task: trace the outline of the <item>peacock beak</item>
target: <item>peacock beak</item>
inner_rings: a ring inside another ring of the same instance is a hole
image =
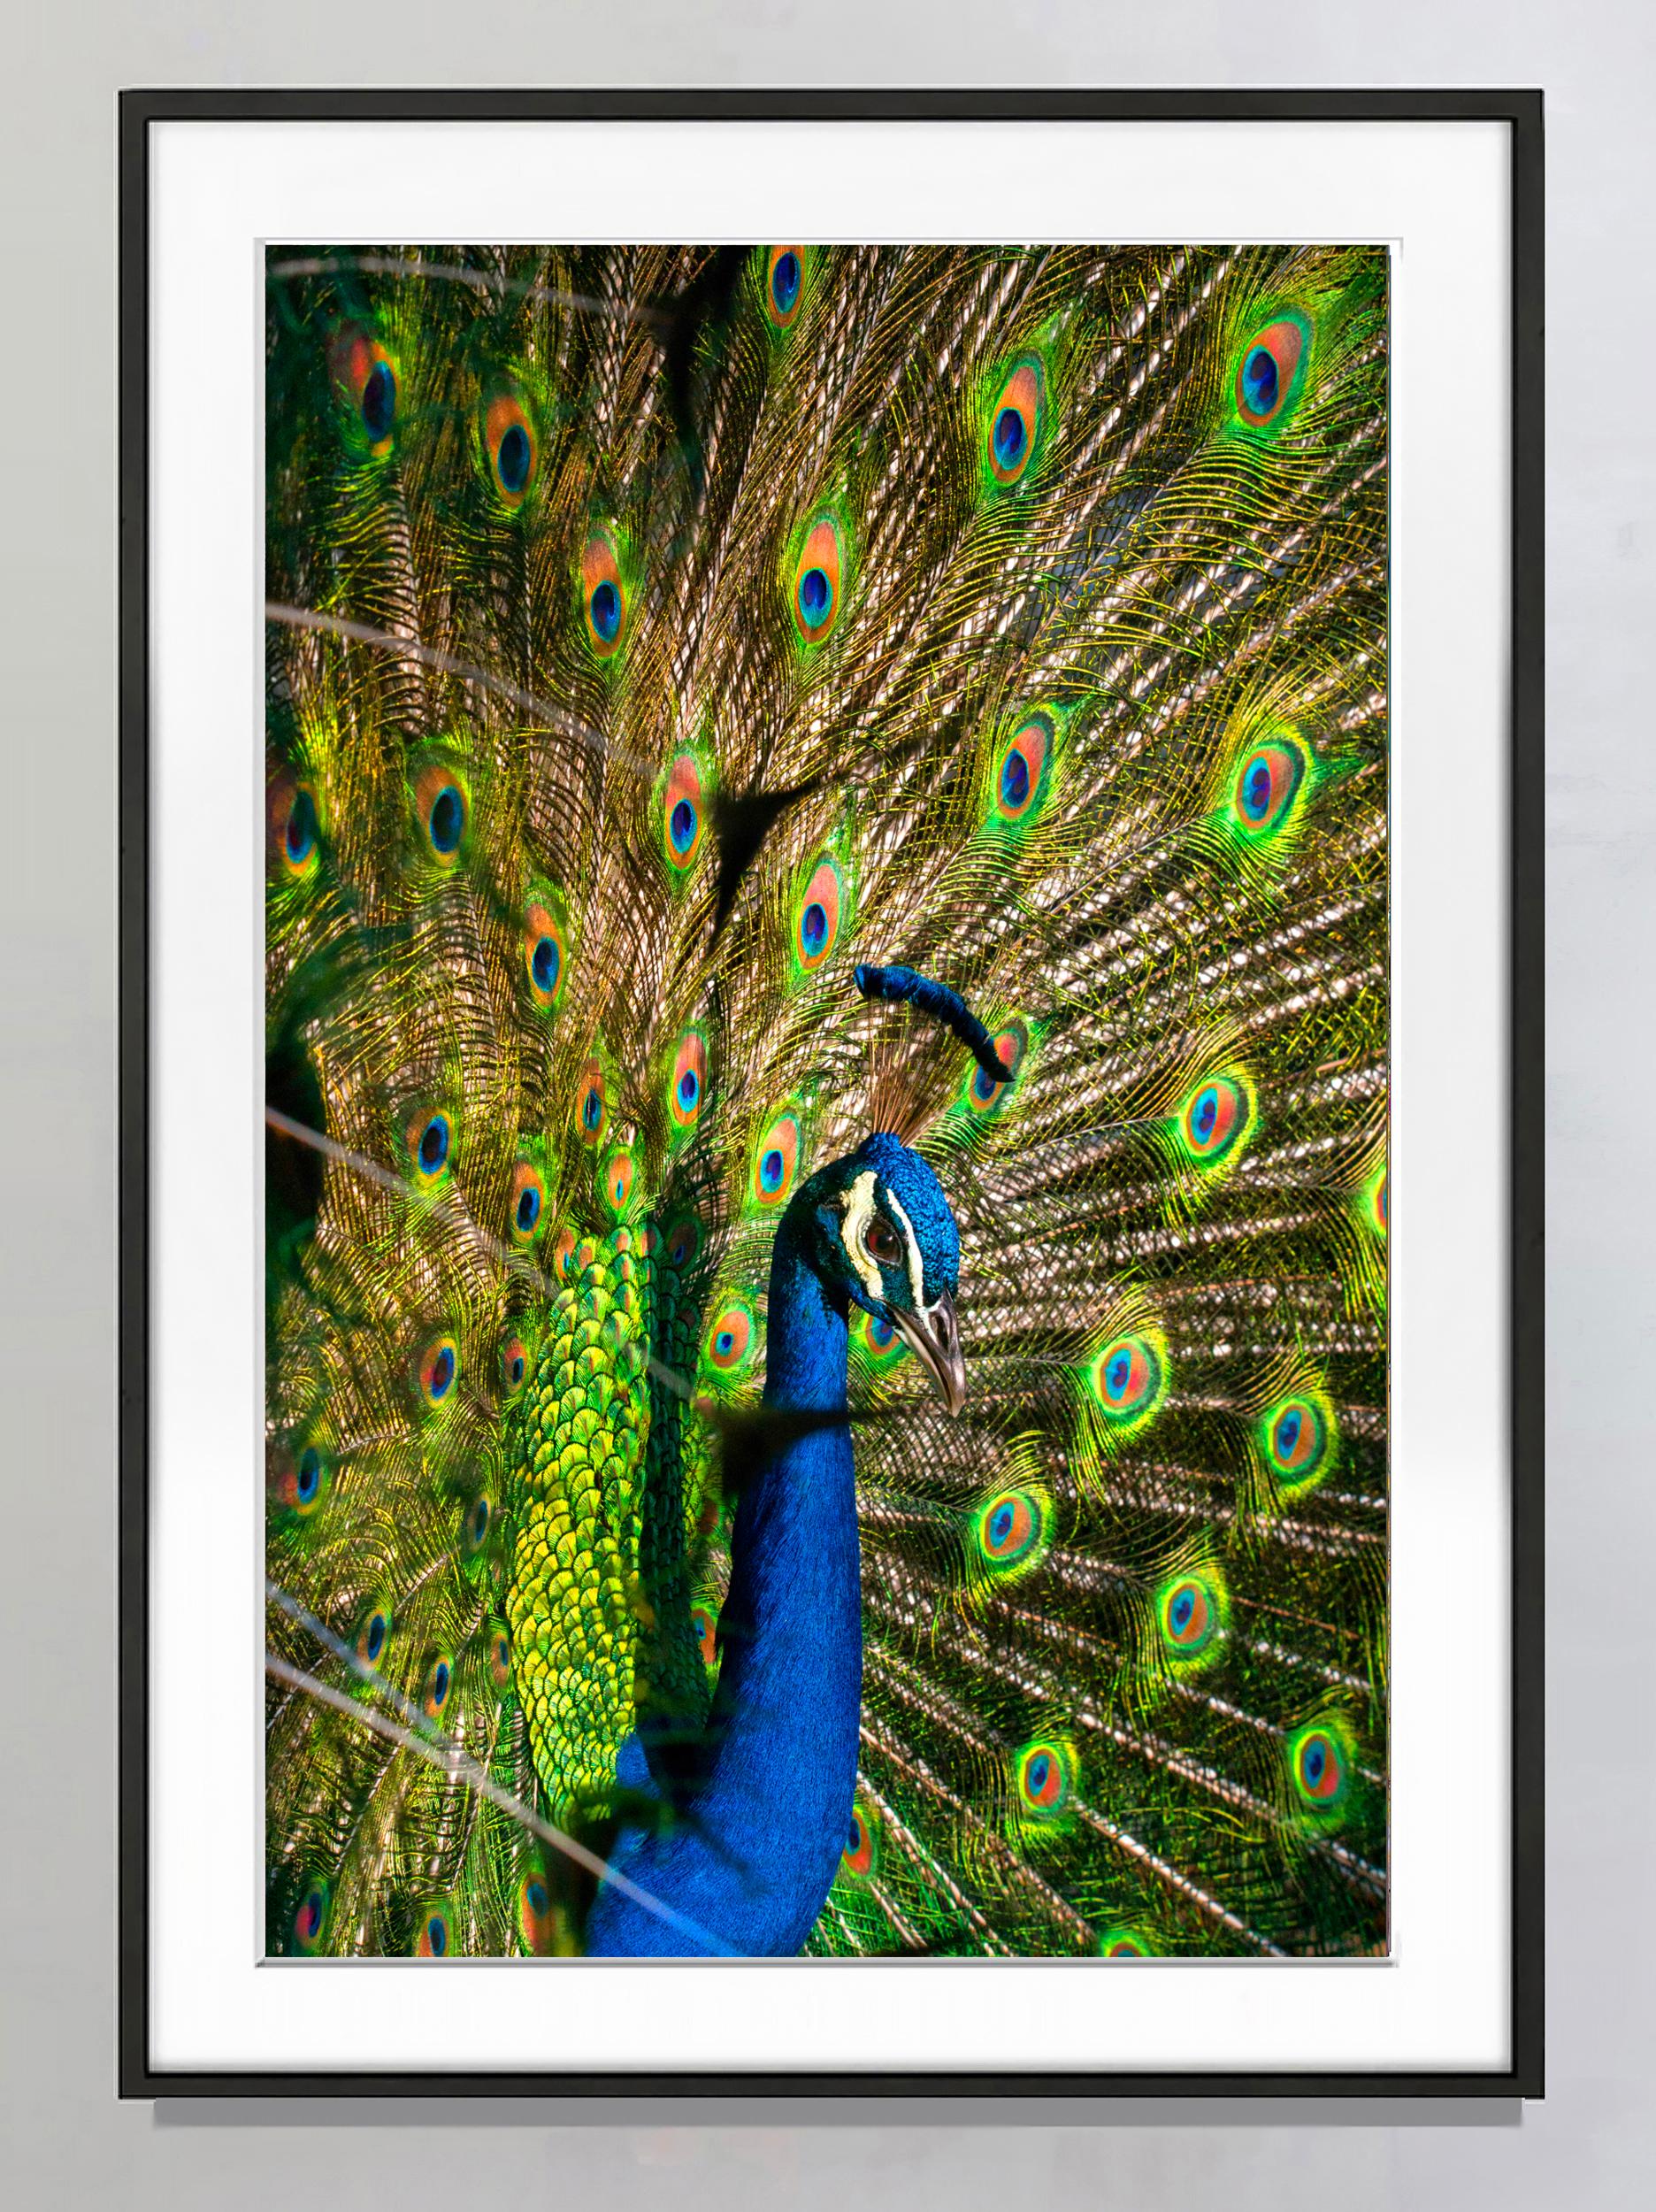
[[[966,1378],[953,1300],[946,1292],[928,1309],[915,1313],[891,1309],[891,1320],[903,1340],[924,1365],[936,1384],[948,1414],[957,1416],[966,1402]]]

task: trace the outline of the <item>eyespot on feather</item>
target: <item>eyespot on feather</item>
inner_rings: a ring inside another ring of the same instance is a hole
[[[416,1955],[422,1958],[437,1959],[450,1955],[452,1933],[448,1914],[440,1908],[432,1908],[422,1915],[416,1934],[413,1948]]]
[[[1026,716],[997,756],[992,794],[992,818],[1002,826],[1027,828],[1038,816],[1045,802],[1054,743],[1054,723],[1044,712]]]
[[[267,826],[272,872],[295,884],[310,880],[317,873],[321,854],[319,812],[314,786],[285,772],[273,775],[267,788]]]
[[[613,657],[625,640],[628,615],[627,595],[615,549],[607,535],[599,532],[588,540],[581,563],[582,602],[588,645],[601,661]]]
[[[1215,1166],[1233,1154],[1250,1133],[1254,1115],[1252,1096],[1246,1085],[1237,1075],[1219,1074],[1202,1080],[1190,1092],[1176,1117],[1177,1133],[1187,1156],[1196,1166],[1205,1169]]]
[[[448,1115],[441,1108],[420,1107],[409,1118],[405,1131],[412,1180],[422,1192],[434,1189],[441,1181],[449,1166],[453,1144],[453,1127]]]
[[[1310,1395],[1301,1394],[1283,1399],[1268,1408],[1259,1422],[1258,1435],[1263,1455],[1279,1486],[1292,1494],[1307,1489],[1322,1479],[1331,1464],[1336,1435],[1331,1412]]]
[[[321,1951],[331,1916],[331,1890],[326,1881],[318,1878],[307,1884],[294,1911],[291,1925],[293,1947],[302,1955],[316,1955]]]
[[[683,753],[675,759],[669,771],[663,792],[662,821],[663,849],[670,867],[680,873],[689,871],[700,855],[703,841],[705,813],[700,772],[695,757]]]
[[[509,1401],[520,1393],[527,1379],[528,1368],[528,1351],[524,1337],[516,1328],[509,1328],[502,1339],[500,1350],[502,1387]]]
[[[872,1879],[878,1872],[879,1855],[879,1829],[877,1816],[870,1806],[859,1801],[854,1807],[840,1863],[840,1872],[857,1883]]]
[[[418,773],[414,789],[415,807],[422,837],[432,856],[444,869],[454,866],[461,854],[469,821],[470,802],[464,780],[456,770],[444,763],[429,763]]]
[[[663,1233],[663,1251],[669,1264],[681,1271],[692,1265],[700,1254],[702,1244],[702,1231],[700,1222],[694,1214],[686,1210],[677,1214],[670,1220]]]
[[[801,246],[771,246],[768,251],[765,280],[765,303],[770,322],[778,330],[789,328],[797,320],[802,303],[804,288],[804,254]]]
[[[491,399],[484,412],[483,434],[495,492],[504,505],[514,511],[521,506],[533,483],[538,467],[538,445],[533,422],[518,398],[502,393]]]
[[[435,1720],[442,1714],[449,1701],[453,1686],[453,1661],[450,1654],[441,1653],[434,1657],[428,1669],[422,1686],[421,1708],[427,1717]]]
[[[964,1079],[962,1096],[967,1109],[976,1116],[985,1116],[996,1110],[1008,1094],[1021,1069],[1028,1048],[1029,1033],[1026,1025],[1016,1018],[1000,1029],[993,1040],[997,1056],[1012,1072],[1012,1080],[996,1081],[981,1064],[974,1064]]]
[[[814,973],[828,960],[839,938],[845,887],[835,861],[825,856],[816,862],[797,903],[794,921],[794,953],[801,969]]]
[[[1300,394],[1308,357],[1310,329],[1303,319],[1291,315],[1271,322],[1245,342],[1238,356],[1234,385],[1235,403],[1242,422],[1251,429],[1264,429],[1277,422]]]
[[[687,1132],[698,1121],[706,1100],[707,1052],[705,1039],[700,1030],[687,1030],[678,1044],[668,1080],[668,1102],[671,1122],[678,1132]]]
[[[1158,1405],[1166,1387],[1166,1370],[1161,1348],[1147,1335],[1134,1333],[1117,1338],[1107,1344],[1092,1364],[1091,1378],[1094,1399],[1107,1423],[1118,1425],[1135,1422],[1148,1415]]]
[[[390,1635],[393,1617],[390,1607],[383,1602],[375,1602],[362,1621],[356,1644],[356,1656],[364,1664],[377,1669],[384,1655]]]
[[[636,1164],[631,1148],[618,1148],[608,1156],[602,1171],[602,1197],[606,1209],[617,1220],[625,1216],[631,1203],[636,1179]]]
[[[1297,742],[1281,735],[1254,746],[1239,764],[1233,789],[1233,811],[1238,826],[1247,838],[1268,838],[1284,826],[1306,777],[1306,757]]]
[[[1160,1955],[1155,1945],[1141,1930],[1123,1926],[1106,1929],[1099,1939],[1098,1955],[1108,1958],[1151,1958]]]
[[[1290,1738],[1287,1747],[1290,1778],[1300,1801],[1315,1813],[1328,1814],[1338,1810],[1348,1794],[1353,1765],[1349,1747],[1341,1740],[1341,1732],[1331,1724],[1311,1724],[1295,1732]]]
[[[744,1299],[727,1299],[717,1310],[709,1325],[703,1340],[703,1350],[708,1363],[718,1375],[728,1378],[740,1374],[750,1364],[757,1338],[753,1311]]]
[[[1042,434],[1044,411],[1044,375],[1039,360],[1031,357],[1019,362],[1006,379],[989,410],[986,431],[986,462],[991,480],[1002,490],[1013,488],[1026,477]]]
[[[1050,1532],[1051,1505],[1044,1491],[1022,1486],[996,1492],[976,1510],[970,1526],[978,1563],[993,1575],[1034,1565],[1045,1550]]]
[[[397,366],[391,355],[377,339],[360,328],[349,327],[334,341],[330,355],[331,372],[351,424],[351,442],[375,459],[384,458],[392,449],[400,396]]]
[[[775,1119],[760,1140],[754,1156],[751,1184],[753,1196],[762,1207],[779,1208],[792,1194],[798,1166],[800,1135],[798,1121],[792,1113],[784,1113]]]
[[[1169,1653],[1177,1658],[1193,1658],[1211,1649],[1221,1629],[1220,1604],[1216,1590],[1204,1576],[1193,1573],[1177,1576],[1164,1585],[1156,1596],[1157,1629]]]
[[[836,624],[841,602],[843,549],[840,526],[832,516],[823,516],[810,526],[794,569],[790,596],[792,614],[800,639],[809,646],[824,641]]]
[[[1066,1810],[1075,1793],[1077,1770],[1074,1747],[1065,1740],[1054,1736],[1039,1738],[1022,1747],[1013,1761],[1014,1791],[1020,1813],[1039,1823],[1053,1820]]]
[[[309,1519],[321,1509],[331,1486],[333,1469],[327,1455],[314,1444],[306,1444],[295,1451],[284,1450],[278,1458],[274,1492],[275,1501],[301,1523]]]
[[[542,1225],[545,1208],[545,1183],[540,1171],[531,1161],[520,1160],[515,1165],[509,1199],[507,1222],[509,1238],[513,1246],[523,1250],[532,1244]]]
[[[426,1404],[435,1409],[445,1406],[452,1401],[459,1371],[458,1347],[455,1337],[446,1332],[432,1339],[420,1354],[418,1370],[419,1390]]]
[[[602,1064],[594,1056],[585,1063],[577,1081],[574,1118],[577,1133],[582,1142],[594,1148],[603,1138],[609,1124],[609,1103],[607,1081]]]
[[[546,904],[532,900],[525,910],[524,942],[525,972],[534,1004],[548,1011],[556,1006],[562,995],[567,964],[567,954],[564,930],[557,918]]]

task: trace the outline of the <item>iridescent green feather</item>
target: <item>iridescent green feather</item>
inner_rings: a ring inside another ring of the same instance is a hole
[[[788,1193],[878,1123],[933,1157],[961,1226],[967,1410],[945,1419],[914,1356],[855,1323],[850,1354],[864,1600],[864,1715],[856,1822],[809,1949],[834,1953],[1359,1954],[1386,1945],[1386,260],[1377,248],[758,248],[671,370],[663,334],[711,264],[701,248],[272,249],[268,351],[268,1004],[272,1102],[326,1148],[272,1132],[267,1271],[269,1643],[282,1663],[472,1762],[530,1814],[606,1847],[624,1740],[694,1738],[711,1698],[732,1532],[726,1439],[763,1382],[770,1243]],[[589,1879],[465,1779],[272,1676],[267,1701],[268,1946],[292,1954],[564,1954],[579,1947]],[[855,960],[901,960],[963,991],[1016,1070],[999,1088],[932,1025],[851,988]],[[720,879],[742,800],[787,794],[732,881]]]

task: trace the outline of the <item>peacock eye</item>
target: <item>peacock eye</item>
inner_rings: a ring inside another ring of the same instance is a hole
[[[863,1233],[864,1247],[870,1256],[882,1266],[895,1266],[901,1262],[902,1248],[895,1233],[885,1221],[876,1218],[868,1223]]]

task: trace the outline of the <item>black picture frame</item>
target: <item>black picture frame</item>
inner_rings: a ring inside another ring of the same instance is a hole
[[[1544,2093],[1544,97],[1538,89],[726,90],[128,89],[119,96],[119,2093],[122,2098],[1538,2098]],[[776,120],[1489,121],[1510,131],[1511,481],[1509,864],[1509,1466],[1511,1471],[1511,2065],[1502,2070],[992,2072],[159,2071],[150,2064],[149,1868],[149,132],[157,121]]]

